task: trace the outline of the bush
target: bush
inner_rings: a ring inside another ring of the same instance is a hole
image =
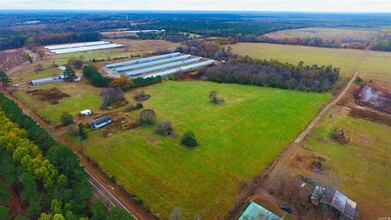
[[[143,108],[143,107],[142,103],[135,103],[137,104],[125,107],[126,108],[122,111],[127,112],[128,112],[139,109]]]
[[[355,83],[359,85],[363,82],[362,78],[358,76],[357,76],[355,80]]]
[[[73,118],[73,116],[68,113],[64,112],[63,112],[61,116],[61,121],[63,126],[66,126],[74,123]]]
[[[147,100],[151,97],[148,93],[147,95],[144,91],[137,91],[134,97],[134,100],[138,101],[138,102]]]
[[[210,101],[215,104],[218,105],[222,104],[224,101],[224,99],[218,97],[217,95],[217,91],[210,91],[209,96]]]
[[[161,121],[163,122],[158,122],[155,130],[155,133],[163,136],[167,136],[172,134],[173,133],[173,129],[172,124],[170,121]]]
[[[156,114],[154,110],[150,109],[146,109],[146,110],[141,111],[139,119],[139,124],[142,125],[151,125],[155,123],[156,118]]]
[[[198,146],[198,144],[195,138],[195,136],[193,132],[189,131],[187,132],[186,132],[183,136],[181,140],[181,144],[182,144],[189,147],[193,147]]]

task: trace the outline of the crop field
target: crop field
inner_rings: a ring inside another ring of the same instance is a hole
[[[275,39],[293,38],[297,38],[316,37],[332,41],[332,40],[341,41],[347,40],[360,41],[368,42],[374,37],[382,30],[378,29],[361,29],[355,28],[357,29],[349,28],[303,28],[301,29],[296,29],[286,30],[269,33],[264,35],[265,36]]]
[[[320,48],[303,46],[254,43],[239,43],[231,46],[234,52],[241,55],[247,55],[254,58],[265,59],[277,59],[281,61],[296,64],[303,60],[306,64],[331,65],[341,68],[341,73],[343,77],[349,77],[356,71],[364,72],[391,73],[391,53],[387,52],[368,51],[347,49]]]
[[[190,219],[200,214],[204,219],[213,219],[219,216],[224,216],[235,200],[244,181],[253,177],[263,170],[313,117],[321,105],[331,98],[330,94],[309,93],[231,84],[219,84],[208,82],[178,82],[168,81],[142,89],[151,95],[151,99],[144,102],[144,109],[154,109],[158,120],[170,120],[178,137],[162,137],[154,134],[152,126],[116,133],[104,139],[99,131],[90,132],[90,136],[83,144],[85,153],[109,174],[115,176],[116,181],[130,193],[135,194],[163,218],[167,218],[173,207],[177,206],[181,208],[185,218]],[[194,132],[200,145],[193,150],[180,145],[180,135],[189,130]],[[226,102],[218,106],[209,102],[208,93],[215,89]],[[129,113],[132,118],[137,119],[139,111]],[[76,139],[68,137],[69,143],[78,144]],[[133,92],[126,94],[128,100],[132,100]]]
[[[124,45],[124,48],[119,48],[103,50],[88,51],[84,52],[61,54],[50,54],[43,57],[43,60],[38,59],[38,60],[35,64],[30,66],[22,71],[16,75],[12,76],[13,83],[16,83],[44,77],[48,77],[59,73],[58,69],[52,66],[52,64],[58,65],[58,66],[66,64],[69,59],[73,57],[78,59],[81,55],[87,61],[94,59],[99,60],[105,59],[105,60],[118,58],[123,57],[129,57],[132,55],[142,55],[158,51],[165,50],[172,50],[176,48],[179,44],[173,43],[167,41],[157,40],[137,40],[119,39],[114,40],[109,40],[115,43]],[[35,66],[40,62],[44,70],[42,71],[35,72]]]

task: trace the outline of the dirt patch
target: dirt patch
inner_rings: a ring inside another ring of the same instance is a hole
[[[24,62],[25,62],[24,56],[24,52],[25,53],[23,49],[13,49],[11,50],[6,50],[0,51],[0,69],[6,72],[7,71],[15,67]]]
[[[391,92],[389,87],[385,88],[382,84],[378,83],[379,84],[366,84],[362,85],[358,91],[356,92],[355,97],[356,102],[358,105],[370,107],[382,112],[389,114],[391,114]]]
[[[61,99],[66,98],[71,96],[67,94],[62,92],[58,89],[54,87],[48,90],[41,89],[31,90],[26,91],[26,93],[31,95],[39,99],[39,100],[48,102],[51,104],[58,104]]]

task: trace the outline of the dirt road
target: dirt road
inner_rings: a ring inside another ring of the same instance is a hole
[[[294,143],[297,144],[305,137],[316,124],[328,110],[340,101],[344,96],[349,89],[356,78],[358,76],[359,72],[355,72],[355,73],[349,81],[348,83],[340,94],[331,102],[326,105],[319,114],[315,117],[300,135],[295,139]]]

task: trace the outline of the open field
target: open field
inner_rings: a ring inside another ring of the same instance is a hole
[[[304,28],[300,29],[296,29],[286,30],[269,33],[264,35],[265,36],[275,39],[294,38],[298,38],[315,37],[330,41],[334,40],[342,42],[347,40],[356,41],[363,41],[368,42],[374,37],[382,30],[378,29],[369,29],[347,28]]]
[[[12,76],[13,83],[16,83],[44,77],[48,77],[59,72],[57,68],[53,68],[52,64],[58,65],[58,66],[66,64],[69,59],[73,57],[77,58],[81,56],[87,61],[94,59],[99,60],[105,59],[105,60],[118,58],[123,57],[129,57],[132,55],[142,55],[158,51],[167,50],[172,50],[176,48],[179,44],[173,43],[167,41],[157,40],[137,40],[119,39],[114,40],[109,40],[114,43],[121,44],[125,46],[123,48],[89,51],[76,53],[58,54],[50,54],[43,57],[43,60],[38,59],[34,65],[31,65],[16,75]],[[35,73],[35,66],[37,63],[41,63],[43,68],[46,70]]]
[[[391,52],[385,52],[369,51],[346,49],[320,48],[303,46],[289,45],[266,44],[260,43],[239,43],[231,46],[234,52],[241,55],[249,55],[250,57],[262,59],[277,59],[281,61],[296,64],[303,60],[306,64],[331,65],[341,68],[341,73],[343,77],[349,77],[356,71],[364,72],[391,73]]]
[[[156,111],[158,120],[170,120],[173,124],[176,133],[181,136],[184,132],[190,130],[194,132],[200,145],[191,151],[179,144],[180,138],[162,137],[155,135],[152,126],[118,133],[104,139],[98,131],[90,132],[90,138],[83,142],[85,154],[98,163],[101,168],[115,177],[118,183],[131,193],[135,194],[162,217],[166,218],[174,206],[180,206],[186,219],[190,219],[199,213],[203,218],[210,219],[225,215],[240,191],[240,185],[246,180],[256,175],[264,169],[311,119],[316,113],[319,107],[330,98],[330,94],[307,93],[267,88],[206,82],[178,82],[168,81],[142,89],[153,97],[144,103],[145,109],[150,108]],[[219,106],[209,103],[208,92],[215,89],[225,99],[225,103]],[[136,119],[139,112],[132,112],[129,116]],[[69,137],[69,141],[77,145],[77,140]],[[128,101],[133,97],[132,93],[127,93]]]
[[[45,119],[54,122],[60,122],[60,117],[62,112],[66,112],[70,113],[74,115],[83,110],[88,108],[95,112],[99,111],[101,100],[100,93],[100,89],[88,84],[81,82],[73,83],[61,82],[53,83],[37,86],[30,86],[30,90],[39,89],[49,89],[55,87],[64,93],[69,95],[71,97],[62,99],[59,104],[53,105],[47,102],[38,100],[38,99],[25,92],[27,88],[18,90],[14,95]]]

